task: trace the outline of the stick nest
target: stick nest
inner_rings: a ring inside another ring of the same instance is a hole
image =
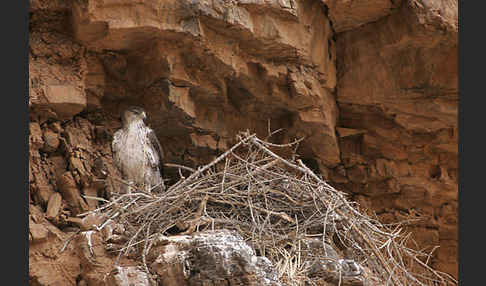
[[[325,253],[302,247],[305,240],[311,238],[333,245],[339,244],[339,249],[343,250],[367,271],[367,285],[458,285],[453,278],[428,266],[429,254],[411,248],[410,235],[402,233],[403,225],[397,224],[392,228],[361,212],[356,204],[347,200],[344,193],[333,188],[309,169],[300,160],[280,158],[274,151],[280,148],[295,149],[299,142],[282,145],[270,143],[246,132],[238,134],[238,143],[211,163],[196,170],[181,166],[184,170],[192,170],[190,176],[181,179],[161,194],[153,194],[142,191],[135,191],[127,193],[114,193],[107,203],[92,212],[102,215],[105,221],[98,229],[113,221],[124,224],[129,238],[119,255],[135,252],[145,265],[145,256],[157,235],[169,233],[175,229],[187,234],[196,231],[215,229],[227,229],[237,231],[259,254],[268,257],[277,268],[282,282],[288,285],[312,285],[315,279],[308,276],[308,269],[315,259],[331,259]]]

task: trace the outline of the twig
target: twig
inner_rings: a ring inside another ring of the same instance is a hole
[[[80,215],[95,213],[100,214],[106,219],[99,229],[112,221],[125,224],[128,240],[120,250],[120,255],[138,251],[147,272],[146,256],[157,236],[176,226],[186,233],[223,228],[236,231],[276,265],[282,281],[292,285],[314,285],[313,279],[306,277],[307,269],[312,261],[330,259],[325,243],[334,241],[348,247],[362,267],[369,270],[370,280],[376,281],[377,285],[384,285],[388,282],[397,285],[432,285],[436,283],[457,285],[457,280],[428,266],[431,255],[406,246],[409,236],[403,233],[402,224],[390,225],[382,224],[374,217],[360,212],[357,205],[349,201],[344,193],[335,189],[308,168],[301,160],[287,159],[277,155],[274,148],[288,148],[295,151],[302,138],[287,144],[268,143],[247,132],[239,135],[237,144],[208,164],[197,169],[166,163],[167,167],[190,171],[190,176],[181,179],[162,193],[150,194],[141,191],[127,194],[114,193],[111,201],[95,210]],[[322,250],[304,248],[305,240],[311,238],[319,239]],[[337,283],[347,282],[343,275]],[[217,165],[224,160],[224,169]],[[280,130],[272,132],[269,125],[269,136]],[[422,257],[426,258],[426,264],[421,261]],[[331,241],[330,234],[337,239]],[[416,268],[414,272],[410,270],[412,266]]]
[[[69,243],[81,230],[80,229],[76,230],[69,238],[67,238],[62,247],[59,251],[59,253],[62,253],[65,249]]]

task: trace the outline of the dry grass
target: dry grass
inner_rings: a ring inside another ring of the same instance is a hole
[[[271,260],[277,267],[282,281],[290,285],[314,284],[315,279],[306,276],[311,259],[316,259],[316,254],[301,247],[301,242],[311,236],[329,244],[338,243],[352,254],[354,260],[366,269],[369,286],[374,281],[381,285],[457,285],[457,281],[448,275],[435,270],[422,261],[427,261],[428,254],[408,247],[409,235],[403,234],[400,225],[391,228],[360,212],[357,205],[347,200],[345,194],[333,188],[310,170],[299,160],[287,160],[275,154],[272,150],[279,148],[295,148],[299,141],[284,145],[273,144],[248,133],[241,133],[238,138],[239,142],[211,163],[196,170],[180,166],[191,171],[191,175],[178,181],[161,194],[152,194],[140,191],[113,195],[110,201],[95,211],[106,219],[100,230],[112,219],[125,225],[130,238],[120,252],[120,256],[135,250],[145,265],[145,255],[150,249],[153,238],[158,234],[177,228],[185,233],[211,229],[228,229],[238,231],[254,249]],[[327,259],[323,256],[317,259]]]

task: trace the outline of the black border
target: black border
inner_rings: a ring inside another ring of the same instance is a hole
[[[3,10],[4,14],[0,25],[3,29],[2,54],[2,87],[4,111],[1,118],[5,123],[6,131],[2,135],[3,174],[2,187],[3,203],[2,214],[3,222],[3,245],[8,254],[4,258],[9,264],[6,269],[9,277],[2,276],[2,281],[12,278],[16,281],[15,285],[28,285],[28,182],[28,47],[28,35],[29,1],[9,1]],[[485,107],[477,101],[482,100],[484,87],[481,83],[486,80],[483,72],[485,60],[477,58],[485,53],[486,47],[483,43],[484,10],[472,5],[483,1],[467,1],[469,5],[464,5],[465,0],[458,0],[459,8],[459,106],[458,114],[459,137],[459,226],[458,230],[459,236],[458,263],[459,267],[459,285],[475,285],[474,281],[483,281],[483,260],[484,236],[480,233],[484,216],[484,200],[474,197],[483,194],[481,179],[484,177],[481,162],[477,162],[479,166],[472,166],[473,158],[482,159],[481,153],[486,145],[482,136],[482,116],[473,119],[472,114],[484,115]],[[466,112],[470,119],[466,125],[465,120]],[[470,234],[466,234],[467,225],[474,226],[469,228]],[[465,162],[469,161],[470,168],[466,168]],[[480,262],[476,263],[474,257],[478,257]],[[466,41],[466,34],[469,34],[469,42]],[[466,181],[471,188],[466,190]],[[466,29],[465,22],[469,23]]]
[[[28,285],[28,240],[28,163],[29,150],[28,139],[28,43],[29,0],[22,1],[12,1],[1,10],[3,14],[0,21],[3,36],[1,47],[2,60],[0,65],[2,69],[2,105],[3,111],[0,116],[4,130],[0,136],[1,147],[2,177],[1,191],[2,197],[2,243],[4,252],[3,257],[6,264],[2,277],[5,284],[20,285]],[[8,283],[13,279],[15,283]]]
[[[458,86],[458,140],[458,168],[459,172],[458,181],[458,247],[457,251],[458,267],[458,285],[465,285],[464,264],[464,244],[460,242],[464,237],[464,227],[461,226],[465,220],[464,196],[461,194],[464,189],[464,156],[463,149],[464,127],[464,122],[463,118],[464,114],[464,101],[462,97],[464,94],[464,79],[465,81],[464,72],[464,43],[463,22],[465,14],[463,2],[458,0]]]
[[[483,138],[483,116],[485,112],[484,106],[477,101],[482,101],[484,86],[480,84],[485,82],[484,66],[486,62],[484,55],[486,48],[483,38],[484,10],[478,5],[470,5],[484,3],[484,1],[467,1],[469,5],[464,5],[465,0],[458,0],[459,10],[459,32],[458,45],[459,55],[458,59],[459,93],[458,117],[459,141],[459,165],[458,198],[459,203],[458,218],[458,257],[459,285],[477,285],[484,284],[484,263],[482,262],[484,253],[484,237],[482,233],[485,203],[479,196],[483,196],[484,191],[482,188],[484,175],[483,162],[473,162],[474,159],[483,159],[482,154],[486,145]],[[470,121],[465,122],[466,114]],[[468,33],[469,40],[465,40]],[[473,118],[473,114],[480,115]],[[467,169],[466,162],[470,165]],[[466,229],[470,229],[468,235]]]

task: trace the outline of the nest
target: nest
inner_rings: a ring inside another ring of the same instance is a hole
[[[268,257],[277,268],[282,282],[288,285],[312,285],[316,278],[308,277],[309,269],[315,259],[328,259],[327,254],[304,247],[302,243],[311,238],[326,244],[340,245],[358,264],[367,269],[368,281],[375,281],[377,285],[457,285],[457,281],[447,274],[435,270],[427,265],[431,254],[412,249],[410,235],[403,233],[403,226],[399,224],[392,226],[384,224],[360,211],[356,203],[350,202],[344,193],[336,190],[297,159],[285,159],[275,153],[278,148],[295,149],[299,141],[283,145],[274,144],[247,133],[238,134],[238,143],[211,163],[195,170],[182,166],[178,167],[192,172],[187,178],[182,178],[160,195],[141,191],[134,191],[127,193],[114,193],[109,201],[92,212],[103,215],[105,222],[98,228],[101,229],[112,220],[125,225],[129,239],[120,251],[119,256],[135,251],[143,263],[153,241],[159,234],[167,234],[176,230],[181,233],[215,229],[227,229],[237,231],[259,254]]]

